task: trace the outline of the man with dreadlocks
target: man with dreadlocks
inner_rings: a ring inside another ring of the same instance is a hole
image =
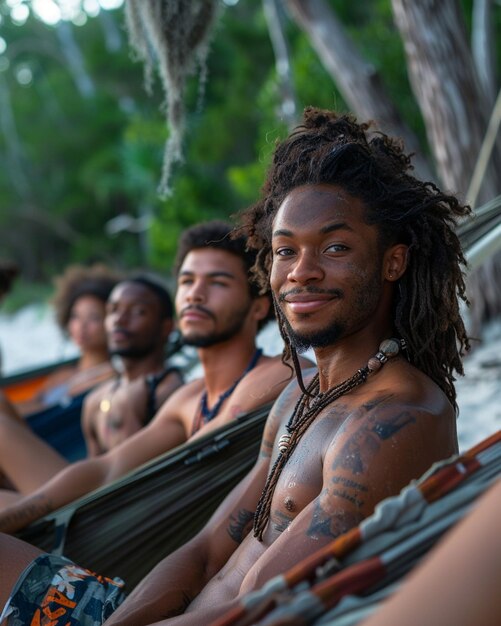
[[[377,502],[399,490],[435,462],[456,452],[454,371],[461,372],[461,351],[469,348],[457,301],[464,296],[461,247],[452,227],[456,219],[469,211],[430,183],[422,183],[409,174],[410,162],[398,143],[383,134],[370,134],[369,124],[358,124],[353,117],[307,108],[303,122],[277,149],[259,202],[242,216],[252,246],[259,251],[255,272],[263,285],[271,284],[277,316],[292,362],[298,364],[298,353],[312,345],[317,358],[318,374],[303,379],[296,365],[298,384],[290,384],[277,400],[266,425],[260,457],[252,471],[228,497],[201,532],[157,566],[108,620],[106,625],[170,624],[207,624],[238,603],[239,598],[297,563],[371,514]]]

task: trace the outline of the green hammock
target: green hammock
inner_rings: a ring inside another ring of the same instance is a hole
[[[256,460],[265,421],[271,405],[269,404],[206,435],[166,453],[107,486],[93,492],[50,514],[16,535],[48,552],[62,553],[82,566],[105,575],[123,577],[129,591],[163,558],[188,540],[202,527],[224,497],[249,471]]]

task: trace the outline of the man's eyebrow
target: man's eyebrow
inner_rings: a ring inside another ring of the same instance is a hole
[[[225,277],[231,279],[235,279],[235,275],[230,272],[221,270],[216,270],[218,271],[209,272],[203,275],[211,278],[220,277]],[[193,276],[197,273],[189,270],[182,270],[179,274],[179,276]]]
[[[347,223],[343,222],[337,222],[325,226],[321,228],[319,232],[322,234],[327,234],[339,230],[348,230],[353,232],[353,230]],[[278,229],[273,232],[272,236],[275,237],[281,236],[290,237],[294,236],[294,232],[287,229]]]
[[[353,232],[353,228],[346,223],[344,222],[338,222],[331,224],[327,225],[320,229],[321,234],[326,234],[339,230],[348,230]]]
[[[272,234],[273,237],[282,236],[291,237],[293,236],[293,232],[289,230],[285,229],[276,229]]]

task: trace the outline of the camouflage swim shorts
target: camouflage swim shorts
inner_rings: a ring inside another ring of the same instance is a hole
[[[53,555],[42,555],[35,559],[25,570],[18,580],[0,617],[0,624],[8,626],[100,626],[116,609],[125,598],[122,588],[124,584],[122,580],[105,578],[79,567],[66,558]]]

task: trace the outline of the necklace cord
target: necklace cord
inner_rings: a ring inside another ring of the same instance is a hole
[[[264,530],[269,520],[272,500],[277,483],[283,469],[303,435],[322,410],[340,397],[366,381],[369,375],[378,371],[388,359],[396,356],[403,345],[399,339],[389,339],[382,342],[377,353],[369,359],[367,365],[360,369],[351,377],[324,392],[320,392],[319,374],[316,374],[298,400],[290,418],[286,425],[287,434],[282,435],[279,439],[278,444],[279,453],[269,473],[255,512],[253,529],[254,535],[261,542]]]
[[[262,351],[259,347],[254,353],[246,368],[241,375],[233,382],[231,386],[222,393],[212,408],[209,409],[208,404],[208,395],[206,390],[203,391],[201,398],[200,409],[194,423],[192,431],[192,435],[196,433],[202,425],[206,424],[215,418],[218,414],[223,403],[231,394],[239,383],[257,364],[262,355]]]

